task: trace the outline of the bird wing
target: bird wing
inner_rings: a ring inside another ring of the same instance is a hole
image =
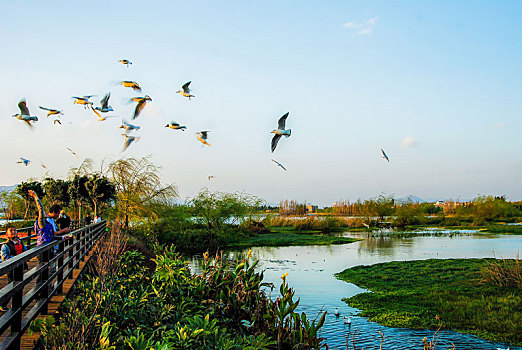
[[[127,149],[132,142],[138,139],[138,138],[131,136],[126,136],[125,139],[123,150],[124,152]]]
[[[84,98],[83,99],[87,100],[91,97],[96,96],[94,95],[86,95],[82,97]]]
[[[26,102],[27,101],[23,100],[18,103],[18,107],[20,108],[22,116],[23,115],[30,115],[29,110],[26,104]]]
[[[25,121],[30,128],[31,129],[33,128],[33,124],[32,126],[31,121],[30,119],[23,119],[21,120]]]
[[[389,159],[386,153],[385,153],[383,149],[381,149],[381,151],[385,159],[389,161]]]
[[[97,118],[102,118],[98,111],[94,108],[91,106],[92,111],[99,117]]]
[[[108,101],[110,97],[110,92],[106,94],[100,102],[102,109],[107,109],[108,105]]]
[[[132,119],[136,119],[140,114],[144,108],[146,104],[146,100],[144,99],[140,101],[139,101],[135,109],[135,111]]]
[[[39,106],[40,109],[49,111],[54,112],[58,110],[46,108],[41,106]]]
[[[171,124],[172,125],[176,127],[180,126],[180,124],[176,122],[172,121]]]
[[[285,128],[286,118],[288,117],[289,113],[288,111],[286,114],[285,114],[279,119],[278,124],[278,129],[284,130]]]
[[[126,138],[123,146],[123,151],[125,151],[129,146],[132,141],[132,139],[130,138]]]
[[[271,150],[273,153],[277,145],[279,140],[281,137],[281,135],[275,134],[273,138],[272,139],[271,146]]]
[[[73,150],[68,147],[67,148],[76,158],[77,156],[77,155]]]
[[[53,122],[55,125],[57,123],[61,125],[61,121],[57,119],[56,118]]]
[[[208,135],[207,136],[208,131],[201,131],[201,136],[203,140],[206,140]]]
[[[186,83],[182,86],[183,91],[186,93],[190,93],[190,89],[189,86],[191,83],[191,81],[190,81]]]
[[[273,159],[271,160],[277,164],[277,165],[281,167],[286,171],[286,168],[280,163]]]

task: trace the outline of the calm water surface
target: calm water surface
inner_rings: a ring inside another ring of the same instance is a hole
[[[371,237],[352,244],[329,246],[283,247],[257,247],[252,249],[254,258],[260,259],[260,268],[265,270],[265,281],[272,282],[280,286],[282,272],[289,272],[287,279],[290,285],[296,289],[296,296],[301,299],[299,311],[305,311],[309,317],[313,317],[323,310],[328,311],[326,322],[322,329],[322,334],[330,349],[346,349],[346,340],[349,336],[351,350],[353,332],[357,329],[356,344],[359,349],[379,349],[380,340],[378,331],[385,331],[384,349],[422,349],[422,338],[432,339],[433,331],[390,328],[369,321],[365,318],[357,316],[358,310],[350,307],[340,299],[366,291],[358,286],[335,279],[334,274],[350,267],[391,261],[414,260],[436,258],[470,258],[503,257],[512,258],[522,249],[522,235],[487,235],[483,234],[448,237],[415,237],[411,238]],[[437,349],[447,349],[454,342],[456,349],[483,349],[494,350],[498,347],[507,348],[507,344],[491,342],[472,336],[444,330],[439,337]],[[350,330],[344,323],[342,316],[352,316],[352,325]],[[195,270],[199,270],[199,258],[194,258],[192,262]],[[341,318],[336,318],[333,313],[336,306],[341,314]],[[345,235],[362,238],[366,237],[348,233]],[[229,256],[233,257],[239,252],[229,252]],[[511,349],[522,349],[511,345]]]

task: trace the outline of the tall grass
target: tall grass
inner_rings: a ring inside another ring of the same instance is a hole
[[[302,218],[293,217],[295,218],[279,217],[270,218],[269,225],[275,227],[294,227],[296,231],[313,230],[317,230],[325,232],[329,232],[336,231],[343,228],[359,228],[364,227],[364,220],[361,218],[353,218],[335,217],[327,216],[319,218],[313,216]]]
[[[481,275],[481,282],[485,284],[489,284],[504,288],[517,288],[522,287],[522,268],[518,254],[517,253],[515,259],[503,259],[505,258],[490,260],[486,261],[487,265],[481,269],[480,273]]]

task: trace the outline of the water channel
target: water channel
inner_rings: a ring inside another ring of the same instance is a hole
[[[287,280],[296,291],[295,297],[301,299],[298,312],[305,311],[309,317],[314,317],[322,310],[329,311],[321,333],[330,349],[346,349],[346,340],[349,335],[351,350],[353,332],[357,329],[356,344],[358,349],[379,349],[380,339],[378,331],[384,331],[385,335],[383,349],[422,349],[422,339],[426,337],[431,340],[434,332],[429,330],[418,330],[384,327],[357,315],[358,310],[350,307],[340,299],[366,291],[356,286],[336,279],[334,274],[347,268],[359,265],[368,265],[382,262],[425,259],[502,257],[513,258],[522,249],[522,235],[471,234],[467,232],[462,235],[448,237],[420,236],[404,238],[396,238],[392,236],[376,237],[367,237],[353,233],[344,233],[347,236],[365,239],[351,244],[326,246],[279,247],[253,247],[253,258],[261,260],[259,267],[265,271],[265,281],[275,283],[276,287],[280,286],[282,273],[288,272]],[[498,348],[508,349],[508,344],[492,342],[470,335],[462,334],[451,331],[442,331],[437,341],[437,349],[448,349],[453,343],[457,349],[481,349],[494,350]],[[344,323],[342,316],[352,316],[352,324],[350,329]],[[199,270],[199,260],[196,256],[192,262],[195,271]],[[340,319],[333,316],[336,306],[341,314]],[[228,256],[233,257],[240,252],[230,251]],[[522,348],[511,346],[510,350]]]

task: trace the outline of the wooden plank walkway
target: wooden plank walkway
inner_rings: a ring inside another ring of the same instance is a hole
[[[36,318],[44,318],[50,315],[55,315],[59,314],[59,309],[64,300],[71,290],[86,264],[89,260],[92,254],[92,251],[85,256],[85,261],[80,261],[78,269],[73,270],[73,278],[67,279],[63,282],[63,291],[61,294],[53,296],[48,304],[48,314],[39,316]],[[21,338],[21,349],[33,349],[39,338],[39,334],[34,334],[30,337],[27,331]],[[8,284],[8,280],[6,275],[0,277],[0,288],[2,288]],[[35,280],[32,280],[24,289],[24,294],[35,286]],[[30,269],[38,264],[37,258],[33,258],[28,264]],[[8,332],[5,332],[3,336],[0,337],[0,342],[6,337]],[[29,311],[36,301],[33,301],[28,309]],[[27,312],[26,310],[22,315],[25,316]],[[7,307],[10,308],[10,302]]]

